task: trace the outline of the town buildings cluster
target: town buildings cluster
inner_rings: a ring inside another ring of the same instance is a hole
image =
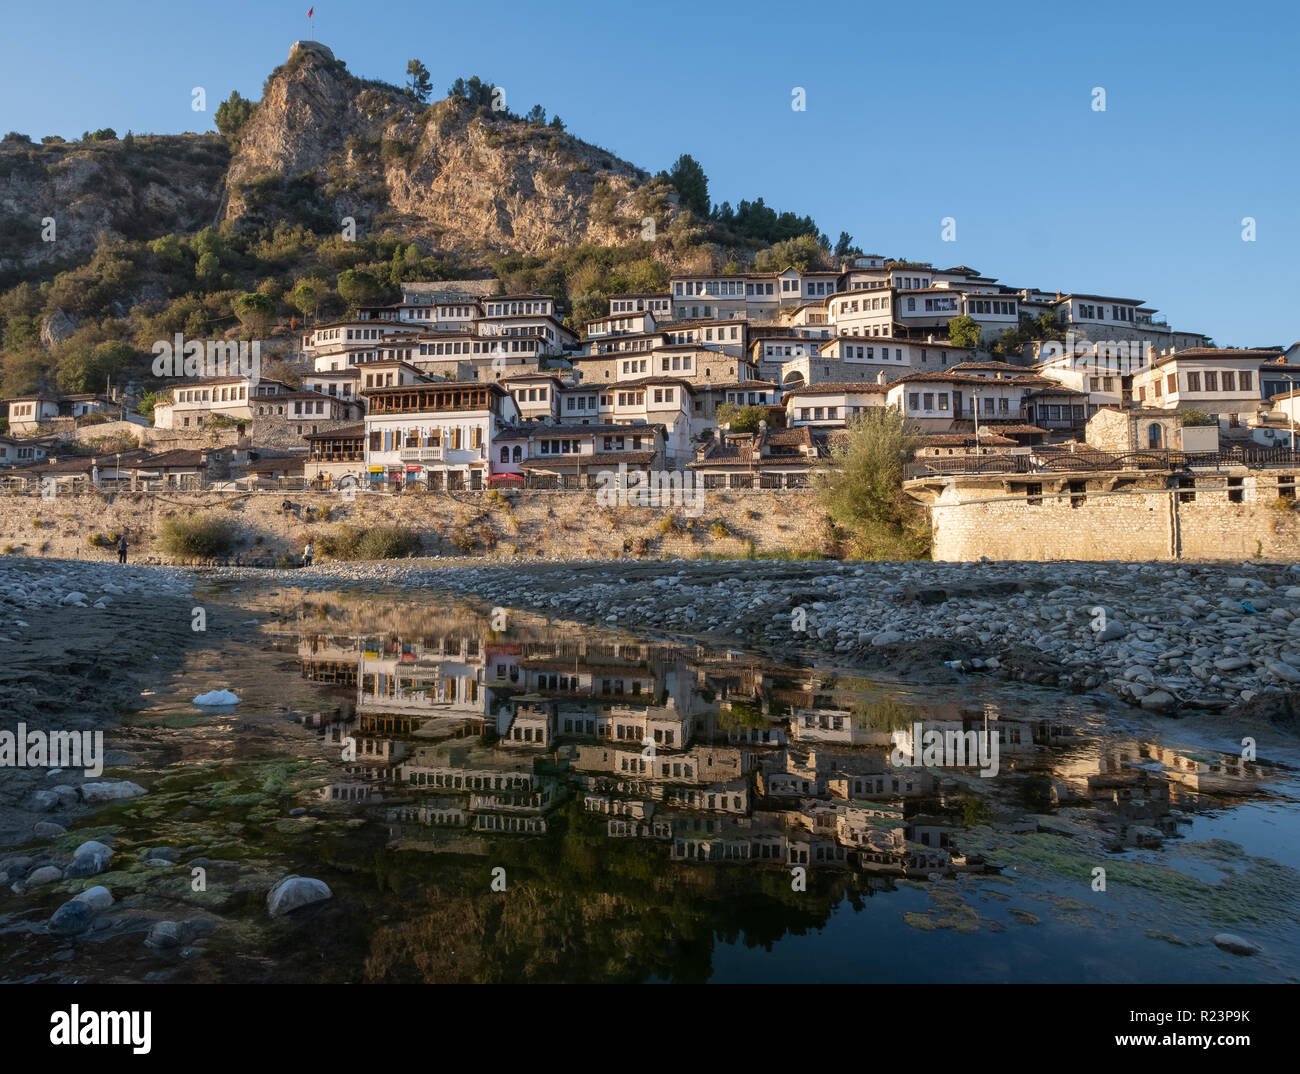
[[[1291,446],[1299,399],[1294,377],[1300,346],[1216,349],[1204,335],[1173,329],[1140,299],[1011,288],[963,266],[945,269],[858,255],[834,270],[672,275],[666,292],[611,295],[607,313],[576,332],[564,323],[554,298],[544,294],[495,294],[495,280],[405,284],[397,304],[360,307],[350,319],[311,326],[296,342],[303,375],[299,388],[252,374],[178,382],[154,406],[154,428],[176,450],[200,451],[213,428],[236,428],[241,437],[226,475],[298,474],[317,487],[480,489],[492,486],[589,487],[609,468],[692,470],[706,487],[799,487],[850,421],[872,407],[893,407],[925,434],[921,454],[1014,451],[1078,439],[1101,410],[1195,412],[1213,419],[1211,434],[1151,422],[1139,447],[1218,451],[1221,446]],[[31,455],[51,418],[94,403],[40,396],[9,401],[9,439],[0,441],[0,459],[31,473],[59,464]],[[1037,326],[1042,336],[996,362],[984,352],[1008,328]],[[978,347],[958,347],[948,337],[950,320],[961,315],[978,325]],[[755,431],[732,433],[727,419],[742,407],[761,407],[764,423]],[[176,479],[203,473],[208,462],[187,457]]]

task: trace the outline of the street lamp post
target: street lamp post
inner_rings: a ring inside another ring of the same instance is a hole
[[[1296,434],[1295,411],[1297,404],[1297,398],[1295,394],[1295,382],[1292,376],[1283,373],[1284,379],[1288,382],[1290,391],[1289,400],[1290,406],[1288,412],[1289,417],[1290,449],[1293,462],[1296,451]]]

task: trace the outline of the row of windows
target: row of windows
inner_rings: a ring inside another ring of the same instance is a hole
[[[974,299],[968,302],[968,307],[971,313],[1015,316],[1016,312],[1016,303],[1012,301]]]
[[[687,344],[699,342],[701,339],[706,342],[711,342],[715,340],[715,328],[710,327],[702,329],[694,329],[683,332],[671,332],[666,335],[671,344]],[[739,327],[730,325],[728,337],[728,327],[721,327],[717,329],[716,341],[725,341],[729,339],[733,341],[739,340]]]
[[[908,394],[908,409],[914,411],[947,411],[949,407],[949,393],[919,393],[913,392]],[[986,396],[981,401],[981,412],[989,416],[995,413],[1009,414],[1011,410],[1009,398],[1005,397],[992,398]],[[973,411],[975,401],[971,399],[971,407]]]
[[[945,296],[937,298],[925,298],[924,303],[924,311],[946,311],[953,312],[957,310],[958,306],[956,297]],[[917,311],[917,300],[913,297],[907,297],[907,312],[913,312]]]
[[[520,339],[481,341],[466,341],[430,343],[419,343],[418,350],[420,355],[429,356],[471,354],[530,353],[537,351],[538,341],[531,336]],[[411,352],[406,351],[408,358]]]
[[[1247,371],[1212,371],[1190,372],[1184,375],[1186,380],[1185,391],[1189,393],[1210,393],[1240,391],[1253,391],[1253,372]],[[1172,395],[1178,391],[1177,374],[1165,374],[1164,379],[1156,378],[1151,385],[1153,398],[1161,398],[1167,390]],[[1138,389],[1139,402],[1147,399],[1147,390],[1145,386]]]
[[[669,299],[661,299],[611,300],[610,313],[643,312],[648,308],[650,312],[666,312],[670,305]]]
[[[526,301],[527,302],[495,303],[490,303],[485,306],[487,316],[549,315],[552,311],[552,303],[548,301]]]
[[[858,345],[843,345],[841,349],[841,358],[854,359],[875,360],[875,348]],[[895,347],[894,360],[899,362],[903,361],[903,350]],[[881,347],[881,359],[887,361],[890,356],[888,347]],[[926,352],[922,350],[922,361],[926,361]],[[942,352],[945,359],[946,359],[946,352]]]
[[[1214,392],[1220,390],[1218,385],[1221,379],[1222,391],[1250,391],[1253,387],[1253,374],[1249,371],[1205,371],[1203,375],[1199,372],[1190,372],[1186,374],[1186,391],[1191,392],[1202,392],[1202,380],[1204,377],[1204,392]],[[1174,374],[1169,374],[1166,379],[1170,393],[1177,390]]]
[[[688,281],[684,283],[679,281],[674,284],[674,294],[679,296],[708,295],[727,295],[752,297],[775,294],[774,282],[749,282],[738,280],[712,280],[708,281]],[[782,284],[793,284],[797,290],[797,281],[784,280]]]
[[[651,340],[638,338],[635,339],[598,342],[594,344],[593,353],[598,354],[604,354],[619,351],[644,351],[652,349],[655,343]]]
[[[217,389],[211,389],[211,397],[208,389],[197,389],[181,391],[176,396],[178,402],[237,401],[247,400],[247,386],[234,387]],[[277,394],[274,390],[267,392],[258,392],[255,394]]]
[[[839,305],[838,313],[842,315],[853,313],[883,310],[889,312],[892,308],[890,300],[888,296],[869,299],[863,298],[861,302],[861,310],[859,310],[859,300],[843,301]]]
[[[1079,318],[1106,320],[1106,307],[1102,305],[1097,305],[1086,303],[1078,303]],[[1120,321],[1133,322],[1134,318],[1134,309],[1130,307],[1111,305],[1111,319]]]
[[[406,448],[437,447],[445,443],[450,450],[460,450],[468,439],[471,449],[481,449],[483,442],[483,429],[478,426],[470,427],[468,438],[463,428],[458,425],[449,428],[428,430],[419,428],[404,430],[372,430],[369,435],[369,450],[373,452],[389,452]]]
[[[1074,405],[1038,404],[1036,408],[1037,421],[1069,421],[1082,422],[1085,417],[1085,409],[1082,404]],[[1034,420],[1034,407],[1030,407],[1029,420]]]

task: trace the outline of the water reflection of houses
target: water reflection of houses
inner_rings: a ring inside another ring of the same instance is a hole
[[[1053,803],[1090,799],[1104,808],[1117,847],[1151,845],[1171,832],[1179,802],[1207,794],[1245,793],[1259,776],[1255,765],[1125,741],[1102,748],[1061,719],[1010,719],[994,707],[924,701],[908,707],[870,683],[773,665],[740,653],[685,650],[657,642],[576,634],[552,636],[519,627],[506,636],[462,619],[444,629],[304,637],[298,647],[307,679],[348,690],[356,705],[320,728],[332,750],[352,738],[356,751],[321,794],[332,802],[382,806],[392,840],[449,852],[479,853],[496,836],[538,836],[553,830],[555,810],[575,793],[587,818],[616,840],[644,840],[673,862],[845,867],[884,876],[986,867],[961,849],[971,801],[990,794],[996,782],[976,778],[977,760],[962,769],[893,766],[893,729],[918,717],[927,730],[996,735],[1001,773],[1036,777],[1050,787]]]

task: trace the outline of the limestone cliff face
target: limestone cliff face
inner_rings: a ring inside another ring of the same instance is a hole
[[[254,117],[243,130],[227,176],[224,217],[238,225],[257,226],[278,215],[300,213],[309,202],[314,223],[339,230],[343,217],[354,217],[358,228],[392,229],[440,250],[490,250],[532,253],[583,242],[620,243],[639,236],[644,216],[655,216],[657,227],[665,227],[675,210],[661,195],[657,201],[643,188],[649,177],[631,164],[560,131],[527,124],[451,99],[424,106],[393,87],[354,78],[323,46],[299,42],[285,65],[272,74]]]
[[[192,232],[215,223],[230,154],[220,136],[184,135],[180,136],[136,136],[132,145],[119,140],[44,145],[8,140],[0,144],[0,282],[45,268],[81,263],[92,255],[101,236],[110,239],[148,239],[171,232]],[[53,241],[47,239],[46,218],[54,218]]]

